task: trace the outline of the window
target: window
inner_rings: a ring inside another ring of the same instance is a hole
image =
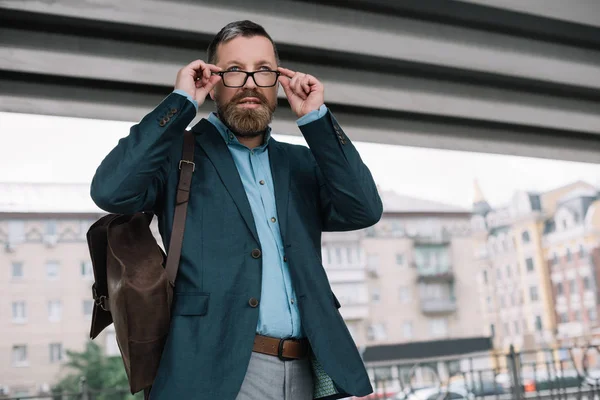
[[[81,276],[85,278],[92,278],[93,276],[93,266],[91,261],[85,261],[81,262]]]
[[[540,316],[536,316],[535,319],[535,329],[538,331],[542,331],[543,327],[542,320]]]
[[[586,254],[586,251],[584,246],[582,245],[580,245],[579,250],[579,258],[584,258]]]
[[[562,313],[560,313],[559,318],[560,322],[563,323],[568,323],[569,321],[568,313],[564,312]]]
[[[497,280],[500,281],[502,277],[502,272],[500,268],[498,268],[496,272],[497,272]]]
[[[530,300],[533,302],[538,301],[539,299],[538,289],[537,286],[531,286],[530,289]]]
[[[399,265],[404,265],[404,258],[402,254],[396,254],[396,264]]]
[[[60,301],[61,300],[53,300],[48,302],[48,315],[49,321],[53,322],[57,322],[61,320],[62,312],[62,305]]]
[[[583,278],[584,289],[586,290],[590,290],[591,288],[591,282],[589,277],[587,276]]]
[[[595,308],[592,308],[588,309],[588,317],[590,321],[596,321],[597,319],[597,312]]]
[[[509,278],[511,277],[511,269],[510,265],[507,265],[506,268],[506,277]]]
[[[514,333],[515,335],[519,335],[520,333],[520,325],[518,321],[515,321],[514,324]]]
[[[404,304],[410,303],[411,299],[410,287],[400,287],[400,291],[399,289],[400,295],[400,302]]]
[[[368,339],[377,341],[380,340],[384,340],[388,337],[387,336],[384,323],[381,323],[377,324],[369,325],[367,335],[368,333]]]
[[[84,300],[83,303],[83,313],[85,317],[91,317],[93,312],[93,301],[91,300]]]
[[[377,288],[373,288],[372,291],[371,295],[372,301],[375,305],[376,304],[380,303],[380,290]]]
[[[443,337],[447,336],[448,330],[447,324],[447,320],[443,318],[438,318],[430,320],[430,332],[432,337]]]
[[[22,323],[27,321],[26,305],[24,301],[18,301],[12,303],[12,321],[15,323]]]
[[[335,249],[336,263],[338,264],[342,264],[342,259],[341,254],[342,256],[341,248],[337,247]]]
[[[492,324],[490,326],[490,333],[491,337],[494,337],[495,335],[495,326],[496,325]]]
[[[526,269],[528,272],[532,272],[534,269],[534,263],[532,258],[527,258],[526,261]]]
[[[22,279],[24,275],[23,267],[23,263],[17,262],[13,262],[12,264],[11,273],[12,279]]]
[[[577,290],[576,287],[576,283],[575,279],[571,279],[569,283],[570,283],[570,293],[571,295],[576,294]]]
[[[563,284],[564,283],[560,282],[558,284],[557,282],[556,291],[558,296],[559,296],[563,295],[564,291]]]
[[[120,355],[120,351],[116,339],[116,333],[114,330],[114,326],[111,326],[107,331],[105,338],[106,338],[105,349],[107,357],[108,356],[118,356]]]
[[[61,343],[51,343],[49,346],[49,355],[50,363],[55,363],[59,362],[63,360],[63,348]]]
[[[530,242],[530,236],[528,231],[524,231],[522,234],[522,242],[525,243],[525,244]]]
[[[20,220],[11,220],[8,224],[8,239],[9,243],[14,244],[22,243],[25,239],[25,225],[24,221]]]
[[[50,279],[57,279],[59,275],[59,263],[56,261],[48,261],[46,264],[47,277]]]
[[[346,247],[346,253],[347,261],[350,265],[353,262],[352,257],[352,248],[348,247],[347,249]]]
[[[45,234],[49,236],[56,236],[57,234],[57,221],[55,220],[50,220],[46,222],[45,227]]]
[[[576,310],[574,313],[574,320],[578,322],[581,322],[582,320],[582,315],[580,310]]]
[[[566,252],[566,256],[567,262],[571,262],[572,260],[572,255],[570,249],[567,249]]]
[[[510,334],[510,330],[509,325],[508,323],[504,323],[504,334],[505,336],[509,336]]]
[[[330,265],[332,264],[332,249],[329,247],[326,248],[327,258],[327,264]]]
[[[486,270],[484,270],[483,273],[483,278],[484,284],[487,284],[488,282],[488,275]]]
[[[553,255],[553,260],[552,258],[553,265],[558,265],[559,263],[558,255],[555,252]]]
[[[403,323],[403,335],[405,339],[411,339],[413,336],[413,327],[412,322],[408,321],[407,321]]]
[[[12,348],[12,360],[13,366],[19,367],[28,365],[27,352],[27,346],[25,345],[14,345]]]
[[[505,298],[502,294],[500,297],[500,305],[503,309],[504,308],[506,307]]]

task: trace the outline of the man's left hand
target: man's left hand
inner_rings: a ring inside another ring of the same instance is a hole
[[[314,77],[310,75],[299,72],[295,72],[285,68],[279,67],[278,69],[281,74],[279,81],[283,88],[293,112],[300,118],[314,110],[318,110],[324,103],[324,88],[321,82]]]

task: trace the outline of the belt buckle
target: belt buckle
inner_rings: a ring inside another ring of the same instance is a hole
[[[280,339],[278,349],[278,355],[277,353],[278,358],[282,361],[288,361],[295,360],[292,358],[288,358],[283,356],[283,351],[284,343],[286,339]]]

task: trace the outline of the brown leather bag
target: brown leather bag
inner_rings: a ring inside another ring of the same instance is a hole
[[[150,388],[155,378],[170,325],[173,290],[180,259],[191,182],[194,169],[194,137],[192,131],[186,131],[184,135],[183,157],[179,163],[180,173],[174,219],[167,257],[153,236],[149,226],[154,214],[142,212],[130,215],[108,214],[92,225],[86,236],[93,266],[95,281],[92,288],[94,304],[90,335],[94,340],[104,328],[114,323],[117,341],[126,370],[132,394]]]

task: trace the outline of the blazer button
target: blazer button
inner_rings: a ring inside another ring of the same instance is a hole
[[[254,249],[253,251],[252,249],[251,255],[253,258],[258,259],[260,256],[261,258],[261,253],[260,249]]]
[[[259,304],[259,301],[255,298],[253,297],[249,299],[249,304],[252,308],[256,308]]]

